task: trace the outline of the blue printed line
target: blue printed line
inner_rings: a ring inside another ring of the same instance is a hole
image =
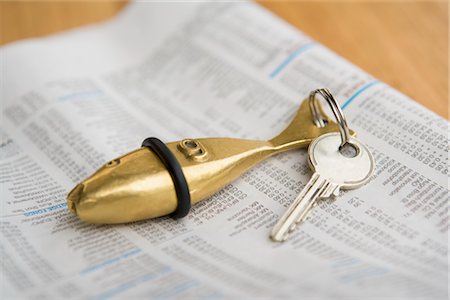
[[[70,100],[76,98],[83,97],[96,96],[104,94],[102,90],[91,90],[93,91],[88,91],[80,92],[72,94],[65,95],[58,98],[58,99],[63,101],[66,100]]]
[[[337,261],[331,266],[334,268],[346,267],[352,265],[359,263],[359,260],[354,258],[347,258],[349,259],[339,260],[341,261]]]
[[[200,299],[210,300],[215,299],[223,299],[224,297],[225,296],[221,293],[217,291],[214,291],[213,293],[205,295],[201,298]]]
[[[24,213],[23,215],[27,217],[37,215],[43,214],[49,212],[51,212],[55,210],[62,209],[67,207],[67,203],[61,203],[56,205],[55,205],[45,208],[37,210]]]
[[[380,81],[376,80],[375,80],[368,83],[355,92],[341,107],[343,109],[344,109],[358,96],[363,92],[371,87],[380,83]]]
[[[154,300],[164,299],[175,298],[176,295],[178,295],[183,292],[199,285],[200,284],[196,281],[188,281],[174,287],[170,290],[167,291],[157,296]]]
[[[121,284],[120,285],[101,294],[96,296],[95,299],[103,300],[106,299],[110,298],[139,285],[140,284],[145,282],[151,280],[155,279],[170,272],[172,268],[168,267],[165,267],[160,271],[156,273],[149,273],[125,283]]]
[[[293,52],[269,75],[270,78],[274,78],[276,76],[293,60],[302,53],[311,48],[312,48],[318,44],[316,42],[312,42],[304,45],[300,47]]]
[[[367,278],[380,276],[388,273],[390,272],[386,269],[375,267],[371,268],[370,268],[357,271],[341,277],[340,280],[341,282],[346,283],[359,280],[362,280]]]
[[[80,272],[81,275],[84,275],[91,272],[103,267],[110,265],[124,259],[136,254],[142,251],[141,249],[137,248],[123,254],[117,257],[106,260],[96,265],[91,266],[85,269]]]

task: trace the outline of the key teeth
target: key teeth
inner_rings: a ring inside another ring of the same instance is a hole
[[[332,193],[334,197],[338,197],[340,194],[340,190],[339,186],[337,186]]]
[[[304,218],[301,218],[299,219],[295,222],[297,225],[301,224],[305,221]]]
[[[290,233],[294,231],[301,220],[300,221],[293,223],[289,228],[287,233],[289,234]]]
[[[296,225],[300,224],[304,222],[304,218],[303,215],[301,216],[296,220],[295,219],[295,223]]]
[[[340,188],[338,185],[334,184],[330,184],[327,188],[322,194],[322,197],[320,198],[328,198],[334,196],[334,197],[338,197],[340,193]]]
[[[322,192],[321,197],[322,198],[326,198],[330,197],[334,189],[334,185],[330,184],[328,185],[327,185],[326,189]]]

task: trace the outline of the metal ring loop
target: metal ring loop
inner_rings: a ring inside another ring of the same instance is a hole
[[[322,115],[319,108],[317,99],[315,94],[320,94],[327,102],[329,104],[338,124],[341,136],[341,142],[340,149],[350,142],[350,135],[346,119],[340,107],[329,90],[324,88],[312,91],[309,96],[309,105],[313,118],[315,125],[322,128],[326,126],[326,119]]]

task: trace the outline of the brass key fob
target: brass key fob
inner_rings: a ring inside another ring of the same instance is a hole
[[[68,207],[82,220],[90,223],[105,224],[123,223],[169,215],[175,212],[175,217],[182,217],[187,214],[190,206],[212,195],[259,162],[275,154],[292,149],[306,147],[317,137],[326,133],[339,131],[339,126],[325,115],[318,101],[310,97],[309,101],[303,101],[295,117],[285,130],[269,141],[249,140],[229,138],[212,138],[190,139],[164,144],[158,140],[146,139],[150,144],[108,162],[92,175],[76,186],[67,196]]]

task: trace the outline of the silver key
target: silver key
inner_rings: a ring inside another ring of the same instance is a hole
[[[342,153],[339,149],[341,142],[341,138],[339,133],[330,133],[320,136],[310,144],[308,149],[309,161],[309,165],[314,172],[311,178],[302,191],[279,220],[273,229],[271,235],[272,240],[280,242],[285,241],[298,224],[305,221],[313,206],[317,204],[317,200],[339,195],[340,189],[354,189],[360,187],[368,182],[374,171],[375,164],[372,156],[367,147],[355,138],[350,138],[350,143],[349,147],[353,147],[355,156],[351,157]]]

